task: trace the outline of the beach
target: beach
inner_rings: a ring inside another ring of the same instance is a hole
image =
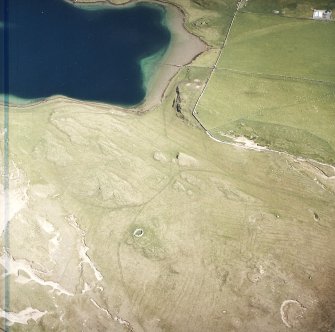
[[[183,12],[177,6],[166,3],[160,3],[165,6],[167,12],[166,23],[171,33],[171,41],[169,47],[161,61],[159,67],[155,71],[154,76],[150,79],[145,100],[143,104],[138,106],[142,109],[151,109],[154,105],[159,104],[164,96],[164,93],[169,84],[170,80],[174,77],[181,67],[193,62],[191,61],[207,49],[206,44],[197,37],[186,30],[184,24],[185,17]]]
[[[134,1],[114,0],[109,2],[89,0],[81,0],[79,1],[71,1],[74,5],[81,4],[95,4],[104,5],[109,4],[112,6],[131,6],[138,3],[158,4],[164,6],[166,13],[166,18],[164,24],[166,24],[171,34],[171,41],[169,46],[162,58],[158,62],[158,67],[154,69],[154,73],[147,83],[146,97],[143,102],[129,108],[138,111],[146,111],[161,103],[164,93],[168,86],[171,80],[177,73],[181,67],[190,63],[199,55],[207,49],[207,45],[198,37],[189,32],[185,27],[185,16],[182,10],[176,5],[163,1]]]

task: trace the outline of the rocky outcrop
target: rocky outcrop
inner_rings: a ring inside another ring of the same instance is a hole
[[[181,94],[179,86],[177,86],[176,89],[176,97],[174,98],[172,106],[176,111],[177,116],[184,118],[184,115],[182,113],[182,101]]]

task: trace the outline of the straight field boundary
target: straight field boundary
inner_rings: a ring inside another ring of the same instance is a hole
[[[276,74],[266,73],[247,71],[222,67],[218,67],[217,70],[220,71],[226,71],[233,72],[250,76],[257,76],[265,78],[274,79],[288,80],[295,81],[307,81],[307,82],[323,84],[328,85],[335,85],[335,82],[314,79],[303,77],[292,76]]]
[[[240,0],[237,4],[237,6],[231,21],[226,35],[223,42],[216,60],[206,81],[204,87],[195,104],[193,108],[192,113],[193,116],[200,125],[206,132],[206,133],[214,139],[215,139],[207,130],[201,122],[197,116],[196,109],[200,101],[200,100],[205,92],[212,77],[215,71],[220,60],[222,54],[226,45],[233,25],[238,12],[243,3],[243,0]]]

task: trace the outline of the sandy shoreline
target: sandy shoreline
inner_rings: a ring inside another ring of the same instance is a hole
[[[167,51],[160,61],[159,67],[155,72],[154,76],[148,82],[145,100],[137,105],[130,107],[123,107],[126,109],[133,109],[139,111],[146,111],[161,103],[165,92],[168,87],[171,80],[178,72],[181,67],[190,63],[199,55],[207,49],[207,45],[197,36],[188,31],[185,26],[186,16],[182,8],[177,5],[166,0],[79,0],[64,0],[76,4],[94,4],[109,5],[117,7],[122,6],[122,7],[129,6],[139,3],[160,4],[166,9],[166,24],[171,34],[171,41]]]
[[[105,5],[117,7],[122,6],[130,6],[139,3],[160,4],[166,9],[166,18],[165,22],[171,34],[171,42],[166,52],[163,57],[159,62],[159,66],[155,71],[154,75],[150,79],[147,85],[146,97],[140,104],[128,107],[121,105],[108,105],[121,109],[144,112],[161,103],[165,92],[168,87],[171,80],[178,72],[181,67],[190,63],[196,57],[207,49],[207,45],[198,37],[189,32],[185,27],[185,15],[182,9],[176,5],[167,1],[151,0],[113,0],[109,1],[81,0],[64,0],[75,5],[88,5],[92,4],[99,5]],[[58,95],[22,104],[10,104],[13,107],[23,108],[46,102],[51,99],[56,99],[64,98],[64,100],[76,100],[68,97]],[[89,103],[91,105],[95,104],[101,106],[106,103],[91,101],[78,101],[79,102]]]
[[[180,68],[192,62],[196,57],[207,49],[207,45],[198,37],[186,30],[185,25],[185,15],[181,9],[175,5],[166,2],[156,1],[151,2],[163,5],[166,9],[166,20],[167,26],[171,33],[171,41],[169,47],[160,63],[159,67],[155,72],[154,76],[150,79],[147,91],[147,95],[143,103],[137,106],[140,110],[149,109],[158,104],[162,101],[165,92],[172,78],[176,75]]]

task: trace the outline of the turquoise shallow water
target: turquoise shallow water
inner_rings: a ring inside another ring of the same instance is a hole
[[[1,72],[7,71],[7,87],[2,79],[0,86],[0,94],[7,93],[12,101],[27,102],[55,95],[63,95],[73,98],[129,106],[138,104],[145,98],[147,82],[154,69],[149,63],[152,58],[152,65],[157,64],[157,55],[162,56],[169,45],[171,36],[164,22],[165,11],[162,6],[141,4],[128,7],[104,7],[100,9],[95,6],[87,10],[82,6],[74,6],[62,0],[9,0],[1,9],[1,45],[7,48],[1,54]],[[8,14],[5,22],[4,13],[6,9]]]

